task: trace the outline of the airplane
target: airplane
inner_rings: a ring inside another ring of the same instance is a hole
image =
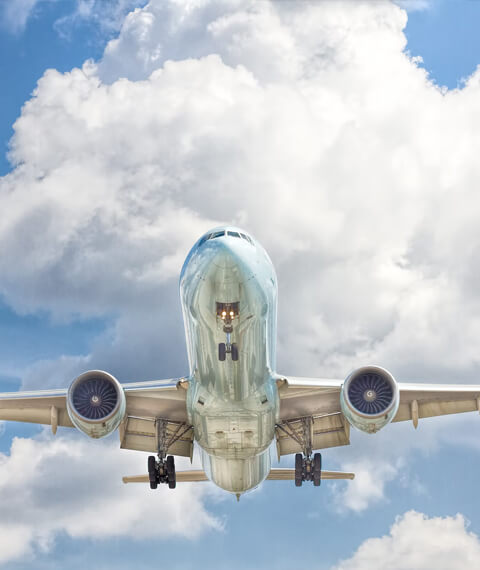
[[[152,490],[163,484],[174,490],[177,482],[209,481],[238,497],[266,480],[293,480],[298,488],[307,480],[318,487],[324,479],[354,479],[354,474],[323,470],[320,450],[350,444],[350,426],[373,435],[391,422],[411,421],[416,429],[420,418],[480,410],[480,385],[398,383],[390,372],[377,365],[360,366],[344,379],[299,378],[276,373],[277,279],[272,262],[261,244],[244,230],[231,226],[211,229],[194,244],[185,261],[180,276],[180,293],[188,352],[189,374],[181,378],[120,384],[110,373],[92,369],[75,378],[67,389],[0,394],[0,419],[50,425],[54,435],[58,426],[74,427],[93,439],[105,437],[118,429],[121,448],[156,453],[148,457],[146,474],[122,478],[125,483],[149,483]],[[176,471],[174,456],[192,457],[195,443],[200,450],[203,470]],[[295,453],[295,468],[271,468],[271,448],[275,449],[278,457]]]

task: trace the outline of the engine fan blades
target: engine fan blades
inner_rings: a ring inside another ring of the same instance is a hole
[[[118,400],[118,396],[117,391],[114,385],[106,379],[102,378],[90,378],[78,384],[74,389],[72,396],[72,402],[76,412],[85,418],[92,420],[102,419],[108,416],[116,407]]]
[[[359,376],[352,381],[348,389],[348,396],[351,403],[357,410],[365,414],[377,415],[381,413],[387,409],[393,400],[393,389],[389,381],[379,374],[373,373],[367,373]]]

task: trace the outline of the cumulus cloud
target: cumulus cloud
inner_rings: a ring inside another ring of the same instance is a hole
[[[443,93],[404,52],[406,13],[390,2],[254,3],[221,2],[189,4],[157,1],[128,15],[118,38],[109,42],[102,60],[65,74],[48,70],[16,123],[9,156],[16,168],[2,180],[2,208],[10,214],[0,222],[3,252],[0,261],[2,294],[19,312],[46,309],[55,315],[89,316],[142,311],[151,307],[166,308],[161,299],[175,299],[179,269],[190,244],[206,229],[219,222],[235,222],[256,233],[272,255],[280,277],[280,365],[286,373],[343,375],[360,362],[379,361],[401,375],[427,378],[440,371],[469,379],[478,363],[477,342],[480,321],[476,298],[476,259],[478,244],[474,190],[479,168],[474,156],[479,79],[474,75],[462,90]],[[173,321],[177,339],[181,334],[181,320]],[[172,345],[164,347],[166,356],[172,354]],[[165,309],[179,311],[174,302]]]
[[[381,568],[387,570],[428,570],[435,568],[442,570],[458,570],[476,566],[480,553],[480,541],[477,535],[468,531],[468,523],[461,514],[443,517],[431,517],[414,511],[410,511],[397,518],[390,530],[389,534],[379,538],[370,538],[363,542],[352,557],[339,563],[331,570],[360,570],[376,568]]]
[[[9,455],[0,454],[0,498],[2,505],[2,516],[0,522],[0,564],[33,555],[38,551],[48,551],[54,546],[56,536],[64,533],[73,538],[88,538],[104,540],[115,537],[127,537],[139,540],[152,539],[163,540],[176,536],[193,539],[209,531],[222,529],[222,522],[205,509],[203,502],[207,495],[214,493],[209,485],[179,485],[174,493],[165,487],[150,493],[147,485],[124,485],[121,480],[122,475],[145,473],[144,455],[119,449],[116,442],[92,442],[80,437],[59,436],[53,439],[44,434],[35,439],[14,438]],[[188,460],[177,459],[178,468],[189,468]],[[160,510],[163,524],[157,523]],[[188,524],[184,517],[188,511]]]
[[[446,91],[439,89],[405,52],[406,12],[391,2],[268,2],[155,0],[127,15],[118,37],[108,43],[102,59],[66,73],[46,71],[15,125],[9,154],[14,170],[0,181],[0,230],[0,290],[6,301],[20,313],[46,311],[58,320],[106,316],[114,323],[88,354],[36,364],[24,378],[28,388],[66,384],[82,366],[108,368],[124,381],[186,373],[177,280],[181,264],[191,244],[207,229],[221,222],[235,222],[255,234],[267,248],[277,268],[280,289],[278,369],[285,374],[344,377],[351,368],[373,361],[390,368],[400,380],[473,381],[477,378],[480,308],[477,300],[479,243],[477,206],[480,166],[476,156],[480,116],[480,74],[476,71],[461,90]],[[361,475],[345,501],[357,512],[383,497],[385,486],[397,471],[396,458],[385,457],[376,490],[367,465],[357,461]]]

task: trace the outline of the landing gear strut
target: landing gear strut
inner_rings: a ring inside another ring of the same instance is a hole
[[[313,418],[308,416],[295,420],[301,423],[301,429],[297,429],[287,420],[275,426],[299,445],[303,452],[295,454],[295,485],[298,487],[302,486],[303,481],[312,481],[315,486],[320,486],[321,482],[322,462],[321,453],[312,454],[313,422]]]
[[[313,481],[314,486],[320,486],[321,482],[321,466],[322,462],[320,453],[314,453],[313,458],[308,456],[306,457],[300,453],[295,454],[295,485],[299,487],[302,485],[303,481]]]

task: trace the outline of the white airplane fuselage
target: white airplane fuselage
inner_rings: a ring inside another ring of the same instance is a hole
[[[270,446],[273,440],[279,409],[279,401],[275,377],[277,283],[274,268],[265,250],[241,230],[223,226],[204,235],[194,246],[186,258],[180,278],[180,292],[185,325],[190,373],[187,406],[189,420],[194,427],[195,439],[202,451],[203,466],[209,478],[221,488],[234,493],[241,493],[253,488],[263,481],[270,471]]]

